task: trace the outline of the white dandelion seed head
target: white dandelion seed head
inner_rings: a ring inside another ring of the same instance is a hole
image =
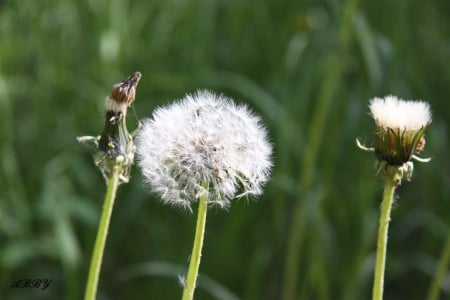
[[[378,126],[386,128],[405,130],[418,130],[425,127],[431,123],[431,113],[429,104],[427,102],[419,101],[407,101],[400,99],[395,96],[390,95],[383,98],[373,98],[370,102],[369,106],[371,114]]]
[[[413,158],[416,158],[414,153],[422,151],[425,144],[423,136],[425,129],[431,122],[431,111],[428,103],[421,101],[408,101],[402,100],[394,96],[387,96],[383,98],[373,98],[370,102],[369,106],[371,114],[376,123],[377,129],[376,133],[375,154],[378,160],[394,166],[400,166],[408,162]]]
[[[268,141],[266,131],[258,117],[251,113],[246,106],[236,105],[232,100],[208,91],[199,91],[170,105],[159,108],[155,111],[152,118],[145,120],[136,140],[138,163],[146,180],[153,191],[157,193],[165,203],[190,209],[191,203],[196,201],[202,195],[208,194],[208,202],[226,208],[232,199],[248,195],[258,195],[262,193],[262,186],[267,182],[272,164],[271,159],[272,147]]]

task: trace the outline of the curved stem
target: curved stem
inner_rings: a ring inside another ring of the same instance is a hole
[[[433,279],[433,281],[430,287],[427,298],[429,300],[436,300],[439,298],[440,288],[442,282],[447,272],[450,261],[450,234],[449,232],[447,239],[447,240],[441,254],[438,266],[437,265],[436,273]]]
[[[396,186],[394,178],[395,175],[387,175],[386,180],[383,196],[383,200],[381,206],[381,212],[379,222],[379,226],[377,248],[376,261],[374,279],[373,289],[372,300],[383,300],[383,293],[384,277],[386,258],[387,240],[389,223],[390,219],[390,214],[392,206],[394,193]]]
[[[87,284],[85,292],[84,300],[95,300],[99,278],[100,269],[102,261],[105,244],[115,197],[117,191],[119,176],[118,171],[113,171],[112,176],[108,179],[107,186],[107,190],[104,203],[103,210],[98,230],[91,262]]]
[[[184,288],[182,298],[182,300],[192,300],[194,295],[200,262],[205,230],[207,210],[208,198],[207,192],[201,196],[199,200],[199,204],[197,220],[195,236],[191,256],[187,277],[184,283]],[[206,187],[204,183],[203,188],[208,188]]]

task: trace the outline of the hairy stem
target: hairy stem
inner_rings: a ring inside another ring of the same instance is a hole
[[[376,263],[375,268],[373,289],[372,300],[383,300],[383,294],[384,278],[386,259],[387,241],[390,216],[396,184],[394,178],[395,175],[387,175],[384,190],[383,196],[383,200],[381,206],[381,212],[379,222],[378,239],[377,246]]]

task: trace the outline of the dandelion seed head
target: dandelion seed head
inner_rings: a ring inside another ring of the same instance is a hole
[[[272,148],[267,139],[267,134],[259,118],[249,111],[246,106],[236,105],[232,100],[221,95],[216,95],[208,91],[198,91],[170,105],[156,109],[151,119],[145,120],[136,140],[137,146],[138,163],[146,180],[153,191],[160,195],[161,199],[165,203],[190,209],[191,203],[196,201],[201,196],[207,194],[209,203],[226,208],[232,199],[248,195],[258,195],[262,193],[262,186],[267,182],[272,164],[271,159]]]
[[[429,105],[427,102],[419,101],[407,101],[400,99],[395,96],[390,95],[383,98],[373,98],[370,102],[369,106],[371,114],[378,126],[386,128],[405,130],[418,130],[430,124],[431,120],[431,113]]]
[[[383,161],[390,165],[403,165],[412,159],[414,154],[422,151],[425,145],[425,140],[423,136],[425,129],[431,122],[431,111],[428,103],[421,101],[408,101],[402,100],[394,96],[387,96],[383,98],[373,98],[370,102],[369,106],[371,114],[377,124],[375,153],[379,161]]]

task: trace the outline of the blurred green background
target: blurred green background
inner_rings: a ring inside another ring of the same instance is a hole
[[[429,164],[416,163],[412,182],[403,184],[398,190],[390,228],[384,299],[426,300],[450,227],[450,163],[449,159],[450,83],[450,2],[446,0],[428,1],[342,1],[172,0],[160,1],[88,0],[61,1],[0,1],[0,299],[82,299],[105,190],[104,180],[93,164],[90,152],[76,141],[76,136],[100,134],[103,124],[102,105],[112,86],[136,70],[143,73],[134,107],[140,119],[151,115],[153,110],[199,88],[208,88],[247,104],[264,119],[274,146],[274,170],[264,195],[255,201],[236,201],[228,211],[212,210],[208,217],[199,288],[195,299],[370,299],[379,205],[382,193],[382,181],[374,176],[374,156],[356,149],[355,136],[368,145],[373,145],[374,124],[368,114],[368,99],[393,93],[404,99],[422,99],[430,102],[434,121],[426,133],[427,145],[423,155],[434,157]],[[131,183],[120,186],[112,217],[100,280],[98,299],[179,299],[182,291],[177,278],[187,267],[194,233],[195,215],[163,206],[144,186],[138,169],[133,167]],[[48,278],[54,280],[47,290],[11,288],[13,281],[22,278]],[[447,266],[439,300],[450,298],[450,275]],[[134,128],[137,121],[129,114],[129,128]]]

